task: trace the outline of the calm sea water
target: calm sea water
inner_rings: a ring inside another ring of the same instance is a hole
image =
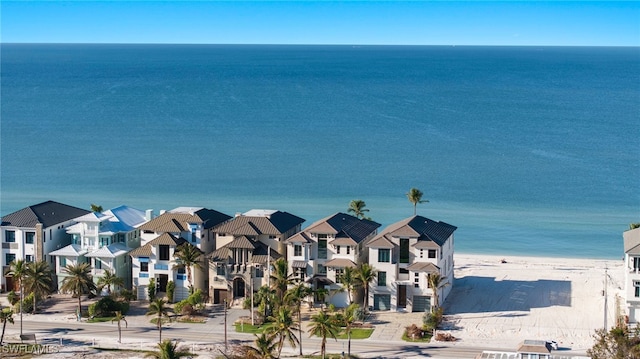
[[[346,211],[350,199],[365,199],[371,217],[385,226],[414,213],[404,194],[412,187],[420,188],[430,202],[418,206],[418,214],[457,225],[456,246],[459,252],[605,258],[619,258],[623,255],[621,233],[640,218],[640,48],[289,46],[136,45],[39,45],[1,44],[1,215],[50,198],[85,208],[96,202],[107,209],[124,203],[142,209],[168,209],[179,206],[205,206],[231,214],[253,208],[283,209],[307,219],[307,224],[337,211]]]

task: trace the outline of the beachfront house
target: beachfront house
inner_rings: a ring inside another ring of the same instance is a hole
[[[175,285],[174,302],[187,298],[189,294],[189,281],[186,268],[178,266],[179,262],[175,257],[175,253],[179,246],[187,243],[196,247],[203,255],[215,249],[215,235],[212,229],[216,226],[229,220],[231,216],[214,210],[200,207],[179,207],[169,211],[164,211],[157,217],[140,226],[141,236],[141,247],[131,251],[133,285],[138,299],[148,299],[148,288],[151,279],[154,279],[156,292],[164,295],[168,282],[173,281]],[[192,284],[195,289],[202,289],[205,294],[208,287],[208,267],[202,256],[200,268],[191,267]]]
[[[454,231],[458,228],[443,222],[437,222],[421,216],[413,216],[390,225],[370,241],[366,243],[369,253],[369,262],[377,271],[377,278],[370,286],[368,302],[370,307],[374,310],[387,310],[420,312],[427,311],[436,304],[433,297],[433,290],[429,286],[428,280],[430,275],[439,274],[448,285],[438,290],[438,305],[442,304],[449,293],[454,279],[453,270],[454,240]]]
[[[217,249],[208,255],[210,284],[209,291],[214,303],[222,303],[225,299],[229,303],[234,299],[240,300],[264,285],[269,284],[269,279],[271,264],[279,258],[287,256],[286,240],[291,236],[301,230],[303,219],[287,212],[272,210],[254,209],[244,213],[238,213],[233,219],[214,228]]]
[[[124,280],[124,288],[131,288],[132,282],[129,256],[127,255],[131,250],[140,246],[140,236],[138,228],[149,219],[146,212],[126,205],[122,205],[102,212],[92,212],[74,219],[77,223],[67,228],[67,233],[72,236],[72,243],[49,254],[57,258],[56,265],[56,272],[59,287],[66,276],[64,269],[67,265],[76,265],[80,263],[89,263],[91,267],[91,273],[96,283],[107,269]]]
[[[628,322],[634,324],[640,322],[640,228],[636,228],[623,232],[625,266],[625,292]]]
[[[27,207],[2,217],[2,222],[0,226],[0,241],[2,245],[2,253],[0,257],[0,265],[3,270],[3,274],[0,278],[0,285],[1,291],[10,290],[15,290],[16,283],[11,278],[4,275],[9,269],[10,263],[18,258],[30,262],[44,260],[51,266],[52,271],[55,267],[55,258],[50,256],[50,252],[67,245],[71,242],[71,237],[66,231],[68,227],[76,223],[74,219],[90,212],[90,211],[53,201],[48,201]]]
[[[354,268],[360,263],[367,263],[368,250],[363,244],[369,239],[376,235],[380,224],[370,220],[362,219],[343,213],[336,213],[312,224],[303,231],[297,233],[286,241],[287,247],[287,257],[290,271],[296,280],[310,283],[311,287],[316,291],[321,288],[326,289],[326,295],[318,295],[314,296],[315,301],[321,303],[327,302],[333,304],[337,307],[346,307],[349,303],[349,299],[354,300],[353,296],[345,291],[341,282],[341,277],[347,267]]]

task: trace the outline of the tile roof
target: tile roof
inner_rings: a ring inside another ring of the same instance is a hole
[[[30,206],[2,217],[2,226],[12,226],[26,228],[35,228],[36,224],[40,223],[46,228],[81,216],[90,213],[90,211],[53,201],[47,201],[42,203]]]
[[[282,257],[278,252],[272,249],[269,250],[268,246],[261,242],[251,242],[255,246],[247,249],[252,249],[251,262],[253,263],[266,264],[268,261],[267,253],[270,253],[271,257],[270,261],[273,262],[278,259]],[[229,260],[231,257],[231,246],[232,242],[212,252],[205,257],[209,258],[212,262],[220,262]]]
[[[352,239],[357,243],[359,243],[377,230],[381,225],[376,222],[364,219],[358,219],[357,217],[340,212],[324,218],[311,224],[309,227],[305,228],[304,232],[309,233],[336,234],[342,233]]]
[[[311,243],[313,242],[309,235],[308,235],[304,232],[299,232],[294,235],[288,238],[285,242],[286,243]]]
[[[636,255],[640,254],[640,228],[635,228],[637,229],[628,230],[624,232],[623,231],[624,250],[626,254]]]
[[[406,268],[410,271],[415,272],[438,273],[440,273],[440,268],[432,263],[428,262],[415,262],[410,265]]]
[[[330,242],[330,244],[335,245],[355,246],[358,244],[351,238],[343,235]]]
[[[256,248],[256,245],[250,240],[245,236],[238,236],[240,237],[235,237],[231,242],[226,245],[226,247],[231,248],[250,249],[252,250]]]
[[[164,233],[144,245],[129,252],[129,255],[133,257],[150,256],[152,253],[152,247],[160,245],[178,246],[189,242],[182,238],[178,238],[169,233]]]
[[[439,249],[440,247],[438,244],[430,240],[418,240],[413,246],[414,248],[419,249]]]
[[[383,235],[382,235],[375,238],[367,244],[367,247],[372,248],[387,248],[392,249],[396,246],[387,236]]]
[[[244,214],[235,217],[229,221],[218,226],[214,230],[218,233],[227,233],[233,235],[242,235],[253,236],[262,234],[267,235],[281,235],[304,222],[304,219],[291,214],[287,212],[277,211],[270,211],[262,216],[253,216]],[[246,213],[253,214],[263,213],[254,210]]]
[[[293,261],[292,264],[292,268],[306,268],[307,266],[307,262],[305,261]]]
[[[417,237],[419,241],[434,241],[438,246],[442,246],[458,227],[442,222],[436,222],[430,219],[420,216],[413,216],[392,224],[383,230],[375,239],[384,236],[388,238],[393,237]]]
[[[343,268],[348,267],[355,268],[356,264],[352,261],[348,259],[342,258],[337,258],[330,260],[325,263],[325,267],[332,267]]]
[[[152,231],[157,233],[168,232],[173,233],[190,231],[189,224],[203,224],[204,229],[208,229],[220,224],[232,218],[232,217],[223,213],[214,210],[203,208],[193,212],[178,212],[181,210],[187,210],[187,207],[180,207],[176,209],[162,214],[139,227],[142,230]]]

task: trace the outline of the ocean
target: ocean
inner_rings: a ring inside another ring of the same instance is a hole
[[[640,48],[601,47],[329,46],[52,44],[1,44],[0,211],[3,215],[49,199],[86,208],[93,202],[109,208],[125,204],[141,209],[169,209],[181,206],[204,206],[233,215],[253,208],[280,209],[307,219],[304,226],[338,211],[346,211],[351,199],[365,200],[371,218],[385,226],[414,214],[405,194],[412,187],[420,188],[429,202],[418,205],[418,214],[457,226],[456,251],[468,253],[617,259],[623,257],[622,234],[632,222],[640,222]]]

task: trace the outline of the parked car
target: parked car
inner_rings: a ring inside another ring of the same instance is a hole
[[[546,342],[548,343],[547,344],[554,350],[558,350],[558,343],[555,341],[550,340]]]

